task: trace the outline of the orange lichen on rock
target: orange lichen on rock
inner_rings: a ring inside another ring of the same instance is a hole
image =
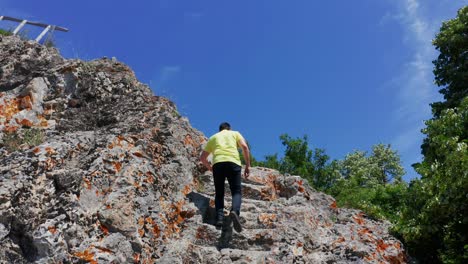
[[[337,203],[335,200],[330,206],[331,209],[337,209]]]
[[[26,119],[24,119],[20,120],[16,119],[16,122],[20,125],[24,127],[28,127],[28,128],[33,126],[33,124],[30,120]]]
[[[303,193],[305,190],[306,189],[302,186],[299,186],[298,189],[299,192]]]
[[[271,186],[267,186],[263,188],[262,187],[260,194],[262,198],[262,200],[268,201],[272,201],[277,199],[276,189],[275,189],[274,185],[269,185]]]
[[[184,200],[180,200],[180,201],[176,203],[172,203],[162,216],[162,221],[166,227],[164,231],[164,235],[168,238],[174,234],[178,234],[181,230],[181,226],[180,226],[184,221],[185,219],[190,217],[194,215],[192,214],[191,214],[186,211],[182,210],[184,205],[185,205],[185,201]]]
[[[118,135],[117,137],[117,141],[116,145],[120,146],[118,147],[123,147],[122,142],[123,141],[125,140],[125,137],[121,135]]]
[[[28,110],[32,109],[32,106],[31,97],[28,95],[19,99],[19,109],[21,110],[25,109]]]
[[[210,233],[206,226],[201,226],[197,228],[195,238],[200,241],[209,241],[214,239],[210,236]]]
[[[16,131],[17,129],[18,131],[18,127],[16,126],[9,125],[5,125],[5,127],[3,131],[8,133],[12,133]]]
[[[102,247],[98,246],[92,246],[102,252],[107,253],[114,253],[113,251],[107,248]]]
[[[401,244],[399,242],[395,242],[397,243],[394,243],[394,247],[398,249],[402,248],[401,247]]]
[[[191,145],[189,146],[194,146],[194,142],[190,134],[187,134],[184,139],[184,145],[186,146]]]
[[[347,240],[343,237],[339,237],[339,238],[334,241],[333,240],[332,246],[335,247],[336,247],[336,244],[342,243],[346,241]]]
[[[101,223],[99,226],[104,235],[108,235],[109,233],[109,231],[107,227]]]
[[[277,192],[281,190],[281,186],[276,182],[277,178],[277,175],[272,174],[268,174],[266,178],[264,179],[259,180],[259,182],[264,184],[266,186],[261,189],[260,195],[261,195],[263,200],[270,201],[277,200],[278,196]]]
[[[272,227],[274,227],[274,224],[277,220],[277,215],[275,214],[261,213],[258,217],[258,221],[264,225],[271,228]]]
[[[45,118],[41,115],[37,115],[37,119],[38,118],[40,122],[39,121],[39,126],[44,127],[48,127],[49,125],[47,119]]]
[[[155,178],[152,173],[148,171],[147,173],[146,171],[146,179],[144,181],[148,183],[153,184],[155,182]]]
[[[385,243],[382,239],[379,239],[377,242],[377,251],[382,252],[386,250],[390,245]]]
[[[84,261],[88,262],[92,264],[98,264],[98,263],[94,258],[94,253],[90,252],[88,249],[83,252],[78,252],[74,253],[74,256]]]
[[[365,256],[365,257],[364,259],[368,261],[372,261],[376,259],[376,253],[374,252],[370,255]]]
[[[57,230],[55,226],[49,226],[48,229],[49,232],[53,234],[54,234],[58,231]]]
[[[137,151],[135,152],[132,153],[132,154],[137,157],[141,158],[144,157],[142,153]]]
[[[145,217],[145,222],[151,224],[153,224],[153,219],[151,217],[147,217],[146,219]]]
[[[43,162],[42,166],[47,170],[52,170],[50,169],[54,168],[57,163],[55,160],[49,157],[48,159],[47,157],[47,160]]]
[[[84,178],[83,180],[85,184],[87,189],[90,190],[91,188],[91,182],[88,178]]]
[[[155,237],[155,238],[159,238],[161,233],[161,231],[159,227],[155,222],[153,225],[153,227],[152,231]]]
[[[122,166],[123,165],[119,162],[114,162],[113,165],[117,173],[121,170]]]
[[[372,233],[372,232],[369,228],[365,227],[367,228],[363,228],[358,230],[358,234],[361,235]]]
[[[360,225],[364,225],[365,224],[365,220],[363,218],[363,213],[361,213],[357,214],[358,215],[352,217],[356,223]]]
[[[138,221],[138,225],[139,227],[143,227],[145,223],[145,218],[143,217],[139,217]]]
[[[46,147],[45,150],[49,156],[50,155],[51,155],[56,153],[54,149],[50,147]]]
[[[183,190],[182,193],[185,195],[189,194],[191,192],[191,188],[190,185],[186,185]]]
[[[15,98],[16,99],[9,100],[5,100],[5,104],[0,110],[0,116],[4,116],[5,117],[7,122],[9,122],[14,115],[20,111],[20,100]]]
[[[140,256],[142,256],[138,253],[136,253],[133,255],[134,263],[140,263]]]
[[[384,256],[384,258],[387,262],[388,263],[395,264],[408,263],[406,255],[402,252],[401,252],[396,256],[392,255],[388,256]]]
[[[306,192],[305,191],[305,189],[303,185],[303,180],[297,180],[296,182],[298,186],[298,191],[302,193]]]

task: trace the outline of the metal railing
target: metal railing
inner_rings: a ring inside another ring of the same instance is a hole
[[[56,30],[66,32],[70,31],[66,28],[65,28],[58,26],[46,24],[43,23],[30,21],[22,19],[15,18],[7,16],[0,16],[0,21],[5,20],[12,21],[20,23],[12,32],[13,36],[14,35],[18,34],[23,27],[27,24],[45,28],[44,29],[36,38],[35,41],[38,42],[43,38],[46,33],[50,31],[51,33],[55,31]]]

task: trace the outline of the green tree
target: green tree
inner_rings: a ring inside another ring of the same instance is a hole
[[[404,239],[410,253],[419,259],[423,263],[468,263],[468,201],[467,197],[468,189],[468,85],[468,7],[464,7],[459,10],[456,18],[443,23],[433,43],[440,54],[434,62],[435,83],[441,88],[440,93],[444,95],[444,101],[431,104],[434,117],[426,122],[426,127],[423,131],[426,137],[422,146],[422,151],[424,158],[422,162],[413,166],[422,177],[411,182],[406,198],[406,207],[398,224],[395,229]]]
[[[327,192],[335,197],[340,206],[357,208],[376,218],[385,218],[395,222],[403,208],[407,184],[401,180],[404,173],[399,156],[396,151],[392,150],[390,145],[377,144],[372,147],[372,152],[368,157],[367,152],[361,151],[355,151],[347,155],[344,160],[337,163],[341,172],[342,178],[336,181]]]
[[[426,122],[427,127],[422,131],[427,135],[429,147],[435,151],[427,152],[422,163],[414,165],[422,179],[412,182],[408,199],[408,207],[403,216],[399,228],[405,240],[418,258],[426,262],[468,263],[468,209],[468,201],[466,196],[468,192],[468,138],[462,136],[468,129],[468,97],[466,97],[459,107],[442,111],[439,117]],[[431,249],[432,254],[428,254],[428,249]]]
[[[265,160],[259,162],[259,166],[280,170],[281,164],[280,160],[278,158],[278,154],[276,153],[274,154],[265,156]]]
[[[286,148],[284,153],[284,157],[281,163],[280,167],[280,171],[302,176],[306,178],[310,178],[313,174],[314,166],[312,162],[313,151],[309,149],[307,136],[303,136],[303,138],[298,138],[292,139],[288,134],[283,134],[279,137],[282,143]]]
[[[353,179],[359,185],[357,186],[366,187],[373,186],[377,184],[385,184],[394,181],[401,181],[405,172],[401,164],[400,156],[398,155],[396,151],[392,150],[390,145],[377,144],[372,147],[372,152],[369,157],[368,157],[366,152],[360,151],[356,151],[346,156],[342,163],[342,173],[345,179]]]
[[[366,152],[362,151],[356,151],[346,155],[346,156],[342,163],[341,168],[342,174],[344,178],[349,181],[353,181],[356,186],[360,187],[364,187],[376,184],[376,182],[372,182],[371,172],[372,170],[371,165],[369,160],[366,156]]]
[[[329,163],[330,157],[326,154],[324,149],[317,148],[314,150],[310,149],[308,139],[306,135],[301,138],[292,138],[287,134],[283,134],[279,137],[285,149],[283,158],[279,159],[277,154],[265,156],[265,160],[258,162],[260,166],[276,169],[283,173],[298,175],[304,178],[314,187],[323,191],[331,187],[332,183],[337,179],[339,170],[337,167],[336,162]]]
[[[444,109],[457,107],[468,94],[467,83],[468,85],[468,55],[467,51],[468,43],[468,5],[458,10],[458,16],[454,19],[444,22],[441,27],[439,33],[434,40],[433,44],[440,53],[437,59],[433,61],[434,66],[435,83],[442,88],[439,92],[444,96],[445,101],[433,103],[432,105],[434,117],[438,117]]]
[[[393,180],[396,181],[401,181],[403,176],[405,172],[401,164],[400,156],[396,152],[391,149],[390,145],[379,144],[372,146],[372,153],[369,159],[369,163],[372,164],[371,173],[376,179],[379,183],[384,184],[389,182]]]

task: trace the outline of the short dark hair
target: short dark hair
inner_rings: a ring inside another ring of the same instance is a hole
[[[230,124],[226,122],[222,122],[224,123],[221,123],[219,127],[219,131],[226,130],[230,130],[231,128]]]

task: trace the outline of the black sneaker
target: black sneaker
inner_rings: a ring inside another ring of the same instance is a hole
[[[237,214],[236,212],[232,211],[231,210],[230,215],[231,219],[233,223],[234,230],[239,233],[242,231],[242,227],[240,222],[240,218]]]

